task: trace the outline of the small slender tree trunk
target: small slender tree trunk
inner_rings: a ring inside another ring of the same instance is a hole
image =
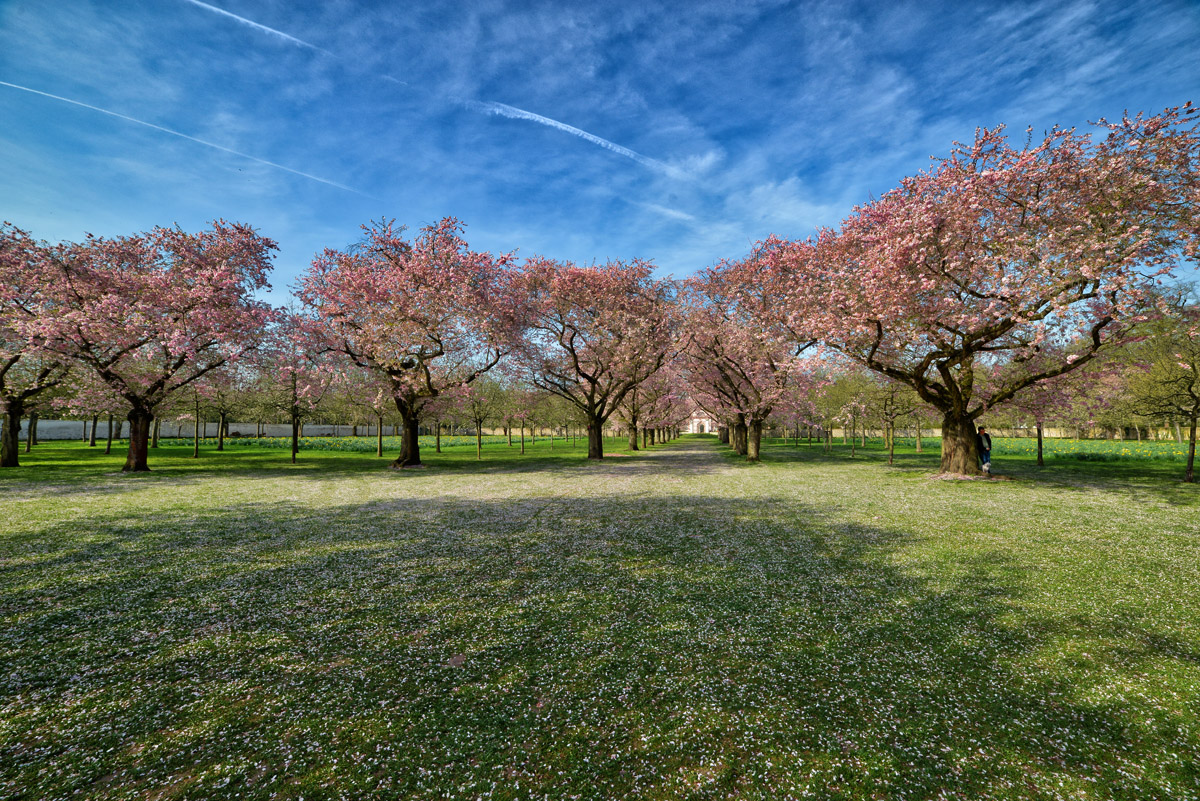
[[[219,413],[217,439],[218,437],[217,450],[222,452],[224,449],[227,413],[223,411]]]
[[[194,407],[195,417],[193,452],[192,458],[199,458],[199,452],[201,433],[201,426],[205,424],[201,419],[201,411],[199,395],[197,393]]]
[[[82,442],[86,442],[88,437],[88,423],[86,417],[83,421],[83,426],[81,440]]]
[[[520,451],[521,455],[525,455],[525,446],[524,425],[522,420],[520,427]]]
[[[1173,421],[1174,433],[1176,443],[1181,444],[1183,443],[1183,438],[1180,425],[1177,420]]]
[[[1134,426],[1136,434],[1136,438],[1139,443],[1142,441],[1142,433],[1140,427],[1137,423],[1134,423]]]
[[[383,418],[380,412],[377,416],[376,436],[377,442],[377,457],[383,457]]]
[[[7,406],[2,434],[0,432],[0,467],[19,467],[19,438],[23,408],[20,403],[10,402]]]
[[[505,432],[507,439],[507,443],[508,447],[513,447],[512,429],[511,425],[505,425]]]
[[[161,421],[159,417],[155,416],[152,423],[150,447],[156,450],[159,446]]]
[[[88,443],[88,447],[96,447],[96,430],[99,419],[99,414],[93,414],[91,418],[91,428]]]
[[[33,445],[36,444],[36,428],[38,417],[37,411],[30,414],[28,428],[26,433],[25,448],[25,453],[30,453]]]
[[[290,411],[291,439],[291,463],[296,465],[298,453],[298,445],[301,429],[299,410],[299,406],[293,405]]]
[[[477,420],[476,423],[476,434],[477,456],[477,461],[481,460],[482,436],[482,426],[481,422]]]
[[[1043,446],[1044,432],[1043,425],[1039,420],[1035,425],[1036,429],[1037,443],[1037,464],[1039,467],[1044,466],[1044,457]]]
[[[851,457],[854,458],[856,454],[856,450],[858,439],[856,427],[856,420],[852,418],[850,429],[849,442],[851,450]]]
[[[148,472],[148,450],[153,414],[147,410],[134,408],[128,414],[130,429],[129,442],[126,462],[122,468],[122,472]]]
[[[832,427],[825,427],[824,449],[826,453],[830,453],[832,450]]]
[[[922,434],[920,419],[918,417],[915,422],[915,432],[916,448],[915,446],[916,453],[923,453]]]
[[[1185,482],[1190,483],[1194,483],[1194,468],[1197,439],[1197,435],[1198,417],[1194,411],[1190,421],[1189,446],[1187,464],[1185,474]]]
[[[113,415],[110,411],[107,416],[107,439],[106,443],[105,454],[110,454],[113,440]]]
[[[440,454],[442,452],[441,447],[441,437],[442,425],[439,419],[438,421],[435,421],[435,452]]]
[[[888,464],[893,465],[894,461],[895,439],[894,426],[890,425],[889,426],[886,431],[887,435],[889,452],[888,453]]]

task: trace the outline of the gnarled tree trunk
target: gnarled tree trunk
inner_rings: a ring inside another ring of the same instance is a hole
[[[421,465],[419,439],[419,420],[415,411],[410,404],[397,399],[396,404],[401,416],[401,448],[400,455],[388,466],[394,469]]]
[[[763,421],[758,419],[751,419],[748,425],[747,431],[746,452],[747,460],[753,462],[759,461],[760,457],[761,440],[763,425]]]
[[[942,473],[965,475],[980,475],[978,450],[976,440],[976,427],[972,418],[966,415],[958,415],[951,411],[944,414],[942,426],[942,447],[940,468]]]
[[[154,416],[149,410],[134,408],[127,415],[130,425],[129,443],[126,462],[122,468],[122,472],[148,472],[148,452],[151,426]]]

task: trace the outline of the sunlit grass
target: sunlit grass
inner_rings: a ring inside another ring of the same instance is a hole
[[[1178,482],[1178,464],[1057,462],[1039,470],[1025,455],[997,460],[1006,482],[931,482],[938,453],[903,450],[892,468],[880,451],[769,445],[759,466],[731,457],[710,438],[691,438],[641,454],[586,464],[584,448],[539,440],[523,458],[503,444],[425,452],[426,470],[390,471],[371,453],[306,451],[294,468],[283,451],[239,447],[193,460],[182,444],[151,453],[151,475],[120,476],[121,457],[72,444],[41,445],[0,478],[6,512],[0,524],[0,797],[57,798],[973,798],[1200,798],[1200,515],[1195,488]]]

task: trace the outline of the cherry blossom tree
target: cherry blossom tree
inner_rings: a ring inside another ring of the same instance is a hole
[[[812,343],[796,344],[795,340],[783,339],[773,327],[765,297],[758,293],[760,265],[753,260],[706,269],[685,284],[686,308],[684,366],[692,395],[705,410],[729,422],[732,448],[750,461],[759,461],[763,425],[777,406],[798,389],[797,384],[817,370],[798,354]]]
[[[327,346],[323,329],[316,320],[293,308],[280,311],[276,322],[267,334],[260,359],[265,371],[271,375],[265,387],[264,400],[266,405],[286,415],[290,424],[291,442],[291,464],[297,463],[301,424],[327,395],[338,377],[338,370],[326,354]]]
[[[391,464],[394,468],[421,465],[418,432],[424,406],[453,387],[468,385],[497,365],[513,338],[520,312],[507,290],[509,257],[470,250],[463,238],[463,224],[447,217],[435,225],[425,227],[413,241],[403,239],[404,229],[387,220],[364,227],[365,241],[348,251],[326,250],[302,278],[297,297],[325,328],[329,348],[361,367],[372,369],[385,377],[403,424],[400,456]]]
[[[4,425],[0,435],[0,467],[19,466],[18,441],[22,416],[63,382],[67,374],[67,365],[55,355],[41,348],[39,338],[29,336],[32,322],[49,312],[45,290],[51,261],[62,248],[37,242],[26,232],[6,223],[0,230],[0,412],[4,417]]]
[[[164,227],[126,237],[106,238],[88,236],[85,242],[60,250],[50,261],[46,292],[51,309],[23,325],[23,333],[60,358],[70,359],[87,369],[127,403],[130,426],[129,450],[123,471],[146,472],[150,429],[157,407],[172,395],[253,348],[272,314],[268,305],[254,299],[254,292],[269,288],[270,253],[277,246],[247,225],[217,220],[209,229],[195,234]]]
[[[603,459],[603,425],[633,390],[667,363],[673,346],[675,283],[653,278],[651,265],[643,261],[613,262],[587,268],[536,257],[524,263],[517,282],[526,304],[526,329],[520,359],[528,382],[574,406],[586,421],[589,459]]]
[[[977,474],[976,417],[1032,386],[1075,369],[1126,339],[1151,309],[1152,288],[1182,260],[1195,260],[1200,219],[1200,142],[1195,109],[1189,104],[1152,117],[1138,116],[1096,123],[1107,134],[1095,141],[1089,133],[1054,129],[1041,141],[1013,148],[999,129],[979,131],[971,144],[956,146],[950,156],[874,202],[856,209],[837,232],[827,230],[804,242],[767,241],[760,252],[779,276],[790,325],[804,336],[815,335],[868,368],[909,385],[942,415],[942,470],[948,473]],[[987,369],[998,362],[1021,368],[1002,371]]]

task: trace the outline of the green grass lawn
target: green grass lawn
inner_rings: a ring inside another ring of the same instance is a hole
[[[1021,453],[995,459],[1002,481],[931,481],[938,453],[902,449],[890,468],[878,444],[857,452],[770,444],[758,466],[734,458],[712,438],[697,437],[588,465],[584,447],[488,445],[477,463],[472,444],[423,453],[426,470],[389,471],[373,453],[306,451],[293,467],[284,451],[242,447],[192,460],[185,445],[151,451],[151,474],[120,475],[123,457],[69,443],[42,444],[0,479],[0,798],[489,798],[522,799],[1045,798],[1200,799],[1200,494],[1173,461],[1052,461],[1042,469]]]

